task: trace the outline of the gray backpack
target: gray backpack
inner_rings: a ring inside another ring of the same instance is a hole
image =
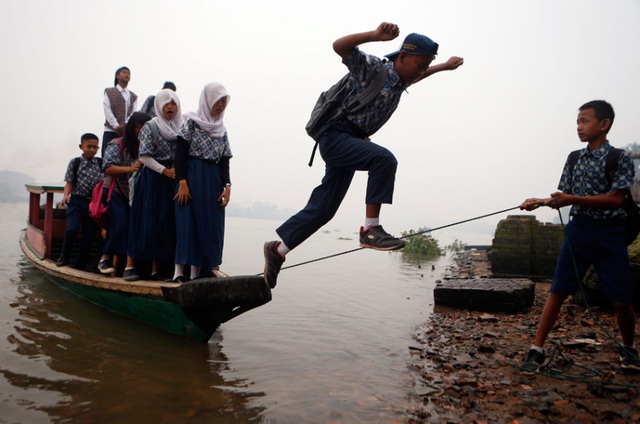
[[[345,106],[341,106],[346,94],[347,84],[350,74],[346,74],[343,78],[326,91],[320,95],[312,111],[311,116],[305,128],[309,136],[316,141],[310,159],[309,166],[312,166],[313,161],[320,137],[323,129],[328,123],[332,122],[341,117],[360,110],[377,97],[382,90],[388,78],[388,73],[386,68],[383,63],[379,69],[376,77],[365,90],[358,95],[350,103]]]

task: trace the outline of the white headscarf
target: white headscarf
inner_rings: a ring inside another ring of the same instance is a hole
[[[211,115],[211,110],[214,104],[222,98],[227,97],[227,102],[231,99],[223,85],[217,82],[211,82],[204,87],[200,97],[198,111],[185,114],[185,119],[190,119],[197,123],[201,128],[205,132],[212,137],[217,138],[221,137],[225,134],[226,129],[223,123],[224,111],[215,118]]]
[[[176,140],[177,134],[180,130],[183,121],[181,112],[180,101],[176,93],[170,89],[163,89],[155,97],[154,105],[157,116],[153,118],[156,122],[160,133],[165,140]],[[177,111],[175,116],[171,120],[167,120],[162,113],[162,108],[172,101],[176,102],[177,107]]]

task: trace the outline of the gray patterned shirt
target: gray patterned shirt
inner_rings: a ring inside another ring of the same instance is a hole
[[[364,91],[376,78],[380,66],[387,66],[388,79],[381,93],[370,103],[361,110],[347,116],[348,120],[369,136],[378,131],[388,120],[397,108],[401,95],[407,86],[402,82],[392,62],[384,62],[379,58],[361,52],[358,48],[354,48],[349,57],[345,58],[343,62],[349,70],[351,77],[348,82],[347,94],[343,103],[345,105],[352,101],[359,93]]]
[[[85,197],[91,196],[93,189],[96,185],[104,176],[99,164],[99,160],[95,157],[90,160],[86,159],[83,155],[82,157],[72,159],[69,163],[65,174],[64,181],[73,183],[73,187],[70,194]],[[74,164],[78,158],[80,161],[76,172]]]
[[[608,142],[599,148],[590,153],[587,148],[581,150],[576,164],[573,170],[573,175],[569,175],[569,160],[566,161],[558,187],[562,192],[579,196],[590,196],[599,195],[622,189],[629,190],[633,184],[635,176],[633,160],[626,151],[622,152],[618,160],[617,168],[610,185],[605,173],[606,157],[612,147]],[[584,216],[594,219],[607,219],[627,216],[621,208],[613,209],[593,208],[573,204],[570,214],[574,216]]]

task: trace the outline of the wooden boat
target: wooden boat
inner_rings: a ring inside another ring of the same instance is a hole
[[[127,282],[120,278],[82,271],[66,266],[58,267],[53,260],[53,252],[60,250],[66,226],[66,215],[63,210],[53,208],[54,193],[63,193],[63,185],[26,184],[26,188],[30,194],[28,222],[20,237],[20,246],[28,260],[50,280],[79,296],[93,303],[115,312],[177,334],[203,342],[208,341],[219,325],[247,311],[271,301],[271,292],[261,276],[239,276],[216,278],[204,278],[181,284],[170,282],[143,281]],[[46,194],[46,202],[43,209],[39,206],[42,194]]]

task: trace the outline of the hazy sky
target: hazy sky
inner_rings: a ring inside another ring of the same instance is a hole
[[[139,106],[167,80],[175,81],[184,112],[195,110],[202,86],[211,81],[222,81],[232,97],[225,118],[234,155],[231,164],[233,186],[232,201],[240,205],[270,202],[281,208],[300,209],[322,177],[324,163],[318,158],[312,169],[306,166],[313,142],[303,129],[318,95],[347,72],[330,45],[341,35],[375,29],[381,21],[397,23],[402,31],[397,40],[362,45],[362,51],[380,56],[394,51],[409,32],[424,33],[440,44],[438,63],[453,55],[464,56],[465,64],[456,71],[437,74],[409,89],[391,120],[372,139],[393,151],[399,162],[394,205],[383,207],[382,222],[392,233],[422,226],[434,227],[518,205],[527,196],[545,196],[555,190],[567,153],[581,147],[574,125],[578,106],[597,97],[612,102],[617,114],[610,136],[611,144],[622,147],[640,140],[638,121],[640,90],[640,0],[566,0],[316,1],[180,1],[0,0],[0,73],[5,92],[0,115],[0,170],[20,171],[34,176],[38,181],[61,182],[69,159],[80,154],[77,144],[83,132],[103,133],[102,95],[105,87],[112,86],[115,70],[124,64],[132,70],[129,88],[140,96]],[[356,229],[362,224],[366,174],[360,172],[332,226]],[[460,227],[460,231],[490,234],[504,214]],[[558,213],[549,209],[536,214],[542,221],[551,221]]]

